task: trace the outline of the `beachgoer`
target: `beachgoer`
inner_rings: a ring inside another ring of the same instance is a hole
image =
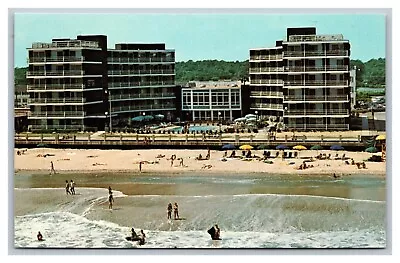
[[[181,159],[180,157],[180,166],[184,166],[184,163],[182,162],[184,162],[182,157]]]
[[[140,160],[139,165],[139,170],[141,173],[142,169],[142,162]]]
[[[167,219],[171,219],[172,212],[173,208],[171,203],[169,203],[167,207]]]
[[[43,240],[43,236],[42,235],[40,232],[40,230],[37,235],[37,237],[38,241],[42,241]]]
[[[367,168],[365,162],[362,162],[362,168],[366,169]]]
[[[109,195],[109,209],[112,209],[113,204],[114,200],[112,193]]]
[[[67,196],[69,194],[71,194],[70,190],[69,187],[70,189],[70,185],[67,179],[66,182],[66,192]]]
[[[51,168],[50,175],[53,173],[56,174],[54,167],[54,165],[52,161],[49,163],[51,164]]]
[[[112,194],[112,189],[109,185],[108,191],[109,189],[109,194]]]
[[[223,155],[223,159],[225,157],[227,157],[227,151],[225,151]]]
[[[75,195],[75,189],[74,191],[75,183],[72,179],[70,182],[70,191],[72,195]]]
[[[173,166],[174,160],[175,159],[171,158],[171,168]]]
[[[206,159],[209,160],[210,158],[210,150],[211,149],[207,148],[207,152]]]
[[[178,205],[177,202],[175,202],[173,207],[174,211],[174,217],[175,221],[177,219],[179,219],[178,209]]]
[[[139,238],[138,237],[137,233],[135,232],[134,228],[131,228],[131,234],[132,240],[135,239]]]
[[[220,240],[220,229],[217,224],[213,227],[215,227],[215,232],[214,239],[218,240],[219,238]]]
[[[140,237],[139,244],[139,245],[143,245],[145,244],[145,240],[146,236],[143,230],[141,230],[139,234],[139,239]]]

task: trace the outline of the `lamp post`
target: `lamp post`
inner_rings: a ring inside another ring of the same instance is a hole
[[[107,116],[107,113],[109,113],[109,122],[110,134],[112,131],[112,118],[111,114],[112,116],[111,111],[111,92],[107,90],[105,90],[105,94],[108,94],[109,107],[109,111],[107,112],[106,113]]]
[[[258,111],[255,111],[256,119],[256,125],[258,129]]]
[[[221,129],[222,131],[220,120],[221,112],[218,112],[218,117],[219,127],[219,131],[221,134]]]

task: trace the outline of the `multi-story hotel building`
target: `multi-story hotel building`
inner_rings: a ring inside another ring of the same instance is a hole
[[[192,121],[205,120],[216,121],[229,120],[231,121],[241,116],[242,112],[242,100],[240,82],[232,82],[228,83],[224,82],[210,82],[208,83],[193,83],[196,85],[192,87],[183,87],[181,91],[182,105],[182,111],[183,119]]]
[[[173,91],[175,80],[175,52],[171,50],[165,50],[165,44],[116,44],[115,49],[107,49],[107,37],[102,35],[92,36],[77,36],[77,39],[53,39],[51,43],[33,43],[32,47],[28,49],[29,55],[29,67],[27,72],[30,114],[29,119],[29,129],[34,130],[103,130],[112,123],[128,123],[132,117],[142,115],[165,114],[168,118],[176,110]]]
[[[251,111],[258,111],[261,117],[276,116],[283,116],[286,127],[290,129],[305,130],[349,130],[350,104],[350,46],[349,41],[344,39],[342,35],[316,35],[316,28],[288,28],[286,40],[276,42],[276,48],[250,49],[250,87]]]

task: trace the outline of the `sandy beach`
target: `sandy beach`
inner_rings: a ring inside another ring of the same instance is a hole
[[[366,169],[358,169],[356,165],[347,165],[344,160],[333,160],[336,153],[354,159],[355,162],[362,162],[368,159],[373,154],[364,152],[356,152],[323,150],[317,151],[311,150],[299,151],[297,158],[271,158],[272,164],[263,162],[256,158],[227,158],[223,160],[224,151],[211,150],[209,160],[196,160],[200,153],[204,159],[207,154],[207,150],[182,150],[174,149],[128,150],[66,149],[36,148],[26,150],[21,156],[16,153],[24,149],[14,149],[14,166],[15,172],[21,171],[50,172],[51,162],[53,162],[56,172],[64,173],[89,172],[139,172],[140,161],[142,164],[142,174],[151,173],[170,174],[186,172],[194,172],[204,174],[224,173],[235,174],[267,173],[272,174],[331,174],[335,173],[339,175],[356,174],[367,174],[381,176],[386,175],[386,162],[366,162]],[[326,155],[331,154],[331,159],[325,160],[319,160],[312,158],[321,153]],[[314,160],[306,164],[313,167],[302,170],[297,169],[304,161],[309,159]],[[262,157],[263,150],[253,150],[251,154]],[[172,164],[170,157],[176,154],[176,158]],[[271,156],[275,156],[277,150],[271,150]],[[237,150],[235,155],[241,155],[241,151]],[[182,167],[180,158],[184,159]],[[232,151],[227,151],[229,156]]]

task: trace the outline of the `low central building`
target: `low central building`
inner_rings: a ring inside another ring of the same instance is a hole
[[[198,121],[203,120],[218,121],[227,120],[231,121],[241,116],[242,112],[241,87],[239,82],[190,82],[187,86],[182,88],[181,92],[182,98],[182,116],[185,121]]]

